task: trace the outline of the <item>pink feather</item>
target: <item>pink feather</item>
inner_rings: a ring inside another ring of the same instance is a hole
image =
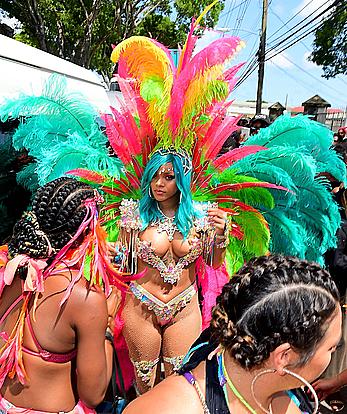
[[[267,148],[261,146],[253,145],[249,145],[251,146],[246,146],[239,148],[234,149],[224,154],[216,159],[213,164],[216,168],[222,171],[231,166],[235,162],[240,160],[249,155],[254,154],[258,152],[263,150],[267,150]]]
[[[162,44],[154,39],[150,39],[157,47],[164,51],[168,58],[170,63],[170,68],[174,76],[175,76],[176,72],[176,68],[173,61],[171,54],[168,48],[167,48]]]
[[[198,38],[197,36],[194,36],[194,32],[196,28],[195,23],[195,19],[192,19],[192,20],[189,33],[185,44],[184,49],[181,54],[178,66],[178,73],[182,71],[190,60]]]
[[[123,143],[123,139],[115,125],[114,121],[111,115],[106,114],[103,118],[105,122],[106,132],[109,141],[112,148],[117,155],[123,163],[123,164],[127,165],[131,160],[129,152],[126,143]]]
[[[191,81],[195,78],[197,74],[203,74],[206,70],[218,64],[223,64],[234,55],[236,48],[240,42],[240,39],[235,37],[226,37],[221,39],[218,39],[202,50],[193,57],[189,65],[186,66],[184,70],[181,71],[173,85],[171,97],[171,102],[168,111],[168,117],[170,120],[170,127],[173,134],[176,134],[182,117],[182,113],[184,98],[186,92]]]
[[[245,63],[243,62],[236,65],[235,65],[224,72],[224,80],[228,81],[234,78],[234,77],[240,68],[244,66]]]
[[[196,264],[196,271],[203,299],[202,308],[202,317],[203,321],[202,330],[208,327],[211,320],[211,313],[212,309],[216,304],[216,300],[217,296],[221,293],[223,286],[228,282],[230,277],[227,272],[224,264],[216,269],[210,266],[206,265],[200,256]]]
[[[231,134],[233,132],[238,129],[237,123],[241,116],[235,118],[231,117],[224,119],[221,125],[211,134],[210,141],[205,146],[206,151],[205,156],[208,159],[212,159],[216,158],[223,145],[225,141]]]

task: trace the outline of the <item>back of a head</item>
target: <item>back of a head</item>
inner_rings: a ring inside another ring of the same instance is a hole
[[[339,298],[339,294],[335,284],[327,271],[323,270],[319,265],[295,258],[273,255],[254,259],[242,267],[238,273],[225,285],[214,309],[211,325],[213,335],[216,339],[242,367],[250,369],[265,362],[276,348],[283,343],[289,343],[300,356],[299,366],[309,360],[313,355],[317,346],[322,339],[328,326],[328,321],[335,315]]]
[[[34,199],[31,212],[24,214],[14,227],[12,237],[9,243],[9,253],[11,257],[20,254],[25,254],[33,258],[46,258],[60,250],[76,233],[84,219],[87,211],[83,201],[94,196],[94,190],[88,185],[71,178],[59,178],[47,184],[38,190]]]

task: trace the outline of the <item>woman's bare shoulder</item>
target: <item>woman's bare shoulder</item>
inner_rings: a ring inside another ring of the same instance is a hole
[[[188,413],[193,414],[200,414],[203,412],[201,403],[195,389],[183,376],[173,375],[160,383],[150,391],[135,400],[128,406],[123,414],[184,414]]]

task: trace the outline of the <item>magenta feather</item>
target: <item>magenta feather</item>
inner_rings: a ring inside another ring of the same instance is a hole
[[[225,118],[219,127],[219,128],[211,132],[210,140],[205,146],[206,151],[205,156],[208,159],[215,159],[220,151],[225,141],[231,134],[233,132],[239,128],[236,124],[241,116],[237,117],[233,117]]]
[[[125,140],[119,132],[113,119],[111,115],[107,114],[102,117],[105,123],[106,130],[106,134],[112,148],[117,155],[125,166],[131,161],[131,155],[127,147]]]
[[[190,60],[192,56],[198,37],[193,35],[196,28],[195,23],[195,19],[193,19],[191,23],[190,30],[188,34],[184,49],[181,54],[178,66],[178,73],[182,71]]]
[[[180,72],[175,81],[172,89],[170,105],[168,111],[168,117],[170,121],[170,129],[175,136],[179,127],[182,116],[183,103],[185,94],[191,82],[196,76],[198,74],[202,74],[207,70],[218,64],[224,64],[227,60],[232,58],[241,39],[234,37],[226,37],[221,39],[217,39],[208,46],[195,55],[192,59],[189,65],[186,65],[185,69]]]

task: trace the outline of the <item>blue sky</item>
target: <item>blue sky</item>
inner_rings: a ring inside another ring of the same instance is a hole
[[[284,105],[287,97],[288,106],[297,106],[315,94],[319,95],[331,103],[332,107],[345,109],[347,104],[347,75],[340,75],[334,79],[327,80],[321,77],[322,69],[306,59],[312,49],[313,35],[310,35],[303,40],[270,60],[266,63],[263,96],[263,100],[271,102],[279,101]],[[198,47],[202,47],[215,39],[224,35],[237,35],[245,41],[246,46],[235,59],[235,63],[242,61],[249,61],[256,51],[259,45],[259,34],[261,26],[262,0],[225,0],[225,6],[220,16],[217,29],[221,28],[223,32],[208,32],[199,41]],[[269,45],[275,39],[290,28],[296,25],[314,11],[314,14],[307,21],[318,14],[327,7],[327,0],[269,0],[268,26],[267,35]],[[255,99],[257,86],[257,69],[239,88],[232,93],[232,98],[242,100]],[[285,23],[304,7],[302,11],[288,23],[288,27],[283,27],[283,22]],[[245,11],[244,18],[242,18],[243,11]]]

